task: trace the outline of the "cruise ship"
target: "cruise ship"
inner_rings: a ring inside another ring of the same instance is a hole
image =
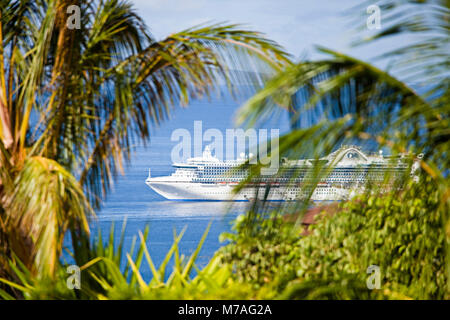
[[[348,199],[366,190],[367,183],[382,185],[388,188],[393,185],[393,180],[403,177],[407,174],[412,175],[418,168],[418,156],[411,167],[406,160],[407,155],[384,156],[382,152],[374,153],[364,153],[359,146],[340,146],[342,147],[325,157],[318,159],[290,160],[282,159],[277,173],[271,176],[262,176],[248,184],[237,193],[232,191],[242,180],[247,178],[248,172],[242,165],[249,158],[242,155],[240,159],[223,161],[212,155],[210,149],[206,147],[201,157],[189,158],[185,163],[173,163],[175,171],[169,176],[152,177],[150,169],[146,184],[153,190],[167,199],[172,200],[249,201],[256,198],[271,201],[290,201],[306,198],[315,201],[332,201]],[[319,165],[321,170],[315,170]]]

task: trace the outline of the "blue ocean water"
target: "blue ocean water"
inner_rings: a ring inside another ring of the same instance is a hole
[[[92,237],[96,237],[99,230],[104,240],[109,235],[111,224],[114,223],[116,241],[118,241],[123,223],[126,218],[125,245],[126,252],[130,249],[133,237],[138,236],[139,231],[143,232],[147,223],[149,227],[149,235],[147,243],[152,259],[157,267],[161,263],[172,244],[174,238],[173,231],[180,233],[182,229],[186,227],[186,231],[180,243],[180,252],[186,256],[192,254],[210,222],[212,223],[211,228],[196,263],[200,267],[205,265],[215,252],[223,244],[219,242],[220,234],[230,230],[231,222],[240,214],[244,214],[249,203],[241,202],[220,202],[168,201],[149,188],[145,182],[150,167],[153,176],[169,175],[173,172],[171,157],[172,148],[179,142],[171,141],[171,134],[175,129],[184,128],[193,133],[194,121],[202,120],[203,132],[210,128],[219,129],[225,135],[225,130],[233,128],[233,116],[243,100],[236,101],[227,96],[218,98],[206,99],[194,101],[186,108],[176,108],[170,119],[163,122],[160,126],[152,128],[150,144],[146,147],[142,146],[136,146],[136,151],[125,170],[124,175],[119,175],[111,191],[101,209],[97,214],[97,218],[91,222]],[[280,134],[289,130],[289,123],[287,114],[283,114],[264,125],[264,128],[279,128]],[[145,260],[141,268],[141,272],[145,279],[149,279],[151,274]]]

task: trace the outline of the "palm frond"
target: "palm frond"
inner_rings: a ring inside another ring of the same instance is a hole
[[[439,92],[433,97],[424,97],[407,85],[388,73],[359,60],[340,53],[322,49],[324,53],[331,55],[330,59],[314,62],[303,62],[288,68],[268,82],[266,87],[249,100],[241,109],[237,121],[249,125],[255,125],[268,118],[280,106],[290,111],[294,128],[305,128],[323,120],[332,120],[351,115],[362,127],[355,126],[355,132],[347,131],[347,139],[356,138],[363,133],[378,140],[389,141],[396,134],[402,135],[403,144],[397,146],[398,152],[403,152],[409,147],[432,154],[441,143],[445,143],[442,139],[443,131],[432,129],[440,121],[445,121],[448,107],[434,107],[435,102],[445,99],[445,92]],[[436,134],[441,137],[438,143]]]
[[[56,267],[62,250],[62,240],[67,229],[75,227],[89,233],[88,218],[93,212],[78,182],[70,173],[55,161],[41,157],[32,157],[27,160],[15,179],[13,185],[5,185],[6,202],[4,208],[6,212],[6,218],[5,222],[10,248],[19,258],[25,264],[42,277],[53,276]]]
[[[399,75],[403,81],[424,86],[422,90],[427,91],[434,85],[448,78],[448,53],[450,44],[449,35],[449,24],[450,12],[448,0],[428,0],[424,1],[406,0],[393,1],[385,0],[366,1],[349,10],[348,14],[353,16],[358,12],[366,14],[365,10],[368,5],[378,5],[380,9],[382,28],[375,32],[362,32],[364,37],[358,36],[353,45],[360,45],[382,43],[386,38],[398,39],[400,44],[405,37],[414,38],[407,44],[382,53],[375,58],[389,63],[392,72]],[[365,23],[360,29],[366,29]],[[358,19],[362,16],[357,13]],[[361,23],[354,20],[356,24]]]

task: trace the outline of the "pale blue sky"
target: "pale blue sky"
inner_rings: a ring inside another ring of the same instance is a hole
[[[369,15],[362,11],[354,11],[354,14],[348,15],[349,9],[363,2],[359,0],[218,0],[132,0],[137,8],[138,13],[144,18],[156,38],[160,39],[174,32],[208,21],[219,22],[241,23],[254,30],[263,32],[270,38],[278,42],[296,57],[306,52],[310,58],[318,57],[313,48],[314,45],[320,45],[367,60],[376,55],[386,51],[394,46],[405,44],[407,38],[393,41],[389,41],[363,48],[351,48],[350,44],[357,34],[356,27],[364,26]],[[366,34],[370,35],[372,31],[366,30]]]

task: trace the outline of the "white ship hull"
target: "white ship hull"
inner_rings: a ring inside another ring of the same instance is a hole
[[[159,181],[153,181],[159,178],[153,178],[146,181],[150,188],[165,198],[171,200],[189,200],[230,201],[248,201],[256,198],[263,199],[266,191],[266,187],[254,188],[245,188],[235,195],[232,191],[236,184],[208,184],[185,182]],[[320,187],[315,190],[311,196],[311,200],[318,201],[333,201],[346,199],[355,193],[347,189],[328,187]],[[271,201],[292,201],[307,196],[301,190],[294,188],[271,187],[266,200]]]

